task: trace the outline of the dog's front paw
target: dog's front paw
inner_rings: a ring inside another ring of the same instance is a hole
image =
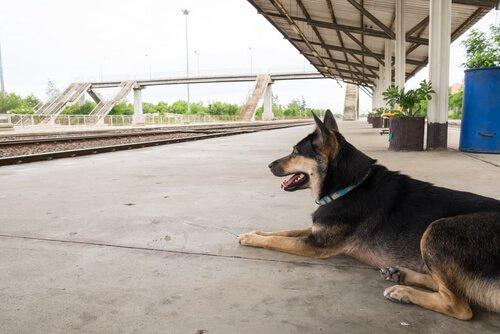
[[[411,300],[409,294],[409,288],[405,286],[401,285],[397,285],[386,288],[383,294],[385,298],[389,299],[391,301],[400,303],[404,303],[406,304],[411,303]]]
[[[394,282],[400,284],[403,282],[404,274],[404,272],[395,267],[387,267],[385,268],[381,268],[380,271],[380,275],[386,280]]]
[[[260,247],[263,246],[263,238],[266,238],[256,233],[259,231],[255,231],[247,233],[236,236],[240,244],[246,246]]]

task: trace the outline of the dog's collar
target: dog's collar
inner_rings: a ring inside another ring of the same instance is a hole
[[[368,178],[372,171],[372,168],[370,168],[367,173],[360,182],[357,183],[348,187],[338,190],[330,194],[326,195],[318,200],[315,201],[317,205],[322,206],[328,204],[345,195],[351,191],[359,186]]]

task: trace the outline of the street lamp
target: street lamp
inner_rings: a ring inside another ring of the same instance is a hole
[[[2,60],[1,53],[1,45],[0,48],[0,94],[2,95],[6,94],[5,93],[4,79],[3,74]]]
[[[185,21],[186,51],[186,70],[187,78],[189,78],[189,59],[188,38],[188,16],[190,12],[188,9],[182,9],[182,13],[185,17]],[[188,82],[187,84],[187,88],[188,110],[188,114],[192,113],[191,112],[190,97],[190,87]]]
[[[104,63],[106,59],[107,58],[103,56],[101,59],[100,68],[100,80],[102,83],[103,79],[103,73]]]
[[[199,55],[200,55],[198,51],[196,50],[195,49],[195,53],[197,57],[197,76],[200,77],[200,68],[199,63],[200,65],[199,60]]]
[[[253,72],[253,62],[252,47],[249,47],[250,55],[250,73],[252,76]]]
[[[144,56],[148,59],[149,67],[149,78],[151,81],[152,77],[151,62],[151,56],[148,54],[147,54]]]

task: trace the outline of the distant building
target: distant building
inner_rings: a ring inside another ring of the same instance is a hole
[[[463,84],[461,83],[456,83],[451,86],[451,93],[454,94],[463,89]]]

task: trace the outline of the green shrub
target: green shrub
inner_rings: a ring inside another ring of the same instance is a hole
[[[466,50],[466,61],[464,64],[467,69],[480,68],[485,68],[497,66],[500,66],[500,27],[491,26],[489,35],[477,30],[473,30],[468,37],[462,43]]]
[[[115,105],[110,112],[109,115],[133,115],[134,111],[133,105],[129,103],[120,103],[116,105]]]
[[[94,102],[90,101],[86,101],[83,105],[75,104],[65,107],[65,108],[61,114],[68,115],[89,115],[91,111],[95,108],[96,104]]]

